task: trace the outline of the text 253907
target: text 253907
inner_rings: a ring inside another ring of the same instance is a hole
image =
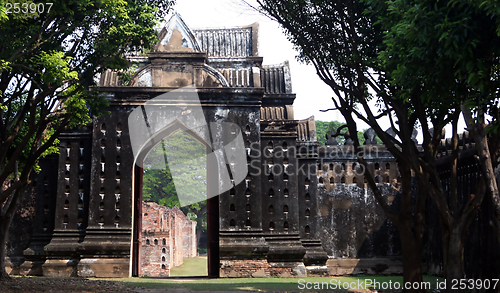
[[[37,13],[41,14],[42,13],[49,13],[53,5],[53,3],[6,3],[5,5],[7,14],[12,13],[20,14]]]

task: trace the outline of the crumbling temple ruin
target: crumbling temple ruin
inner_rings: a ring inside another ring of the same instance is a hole
[[[170,276],[170,269],[174,267],[179,266],[183,263],[183,258],[189,258],[197,255],[196,238],[196,222],[189,220],[185,214],[177,207],[171,208],[159,205],[153,202],[143,202],[142,207],[142,235],[140,245],[140,257],[139,276],[160,277],[166,277]]]
[[[400,244],[396,229],[386,218],[368,189],[356,159],[356,152],[351,144],[339,145],[333,138],[324,146],[319,146],[316,137],[314,118],[295,120],[292,107],[295,96],[292,92],[289,64],[263,65],[263,57],[258,56],[258,24],[232,28],[191,30],[176,13],[161,31],[159,44],[148,54],[128,57],[139,67],[129,84],[123,84],[116,72],[106,71],[100,77],[100,92],[107,95],[110,103],[108,115],[94,118],[88,127],[65,132],[60,139],[60,154],[50,156],[40,161],[42,172],[36,175],[24,203],[24,207],[15,220],[9,243],[10,269],[12,273],[51,276],[114,277],[168,275],[167,269],[178,260],[180,254],[162,253],[161,249],[178,245],[169,242],[178,231],[177,224],[162,222],[166,229],[156,228],[155,232],[142,232],[149,220],[141,215],[157,209],[150,204],[143,208],[141,199],[142,172],[132,151],[128,118],[131,112],[160,94],[189,85],[195,85],[207,123],[225,121],[240,126],[247,153],[248,174],[244,180],[218,196],[208,199],[208,272],[213,277],[245,277],[331,275],[351,273],[400,273]],[[380,187],[393,205],[398,206],[398,178],[397,163],[383,145],[377,145],[372,132],[368,131],[364,149],[369,168],[376,176]],[[141,270],[141,255],[149,253],[144,247],[153,246],[166,258]],[[463,180],[475,180],[478,172],[473,162],[467,162]],[[463,136],[460,141],[464,150],[472,148],[470,138]],[[435,254],[429,253],[427,261],[437,263]],[[447,143],[443,139],[444,157]],[[165,129],[180,125],[166,125]],[[165,100],[166,104],[178,102]],[[209,183],[208,188],[218,187]]]

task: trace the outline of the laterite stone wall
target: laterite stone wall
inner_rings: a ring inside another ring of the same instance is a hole
[[[143,202],[142,211],[142,231],[140,276],[157,277],[169,277],[171,268],[181,265],[184,257],[193,257],[197,255],[196,238],[196,222],[189,220],[185,214],[177,207],[171,208],[159,205],[153,202]]]

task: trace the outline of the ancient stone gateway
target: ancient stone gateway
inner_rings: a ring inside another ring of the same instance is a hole
[[[100,77],[100,92],[108,96],[110,114],[94,119],[89,127],[68,131],[61,136],[61,154],[41,161],[42,172],[35,177],[36,209],[33,232],[30,243],[17,264],[12,264],[22,273],[51,276],[117,277],[138,276],[139,251],[144,239],[141,235],[141,202],[142,170],[137,163],[148,153],[148,147],[134,155],[129,120],[130,113],[162,94],[190,85],[195,87],[206,123],[227,122],[239,126],[244,143],[248,173],[244,180],[208,200],[209,275],[216,277],[304,276],[308,274],[328,274],[326,263],[328,256],[351,258],[396,255],[400,254],[392,225],[388,223],[367,190],[361,173],[357,172],[356,157],[352,145],[332,145],[320,148],[316,139],[314,118],[298,121],[294,119],[292,106],[295,96],[292,92],[288,63],[271,66],[262,66],[263,58],[257,55],[258,24],[235,28],[190,30],[176,13],[160,33],[160,42],[150,54],[128,57],[139,66],[129,85],[123,85],[116,72],[104,72]],[[395,163],[383,146],[366,146],[366,151],[375,150],[367,158],[379,180],[387,189],[386,195],[393,197],[397,190],[397,173]],[[155,137],[161,139],[179,129],[185,131],[182,123],[176,120],[165,124]],[[190,104],[179,104],[178,100],[166,98],[157,104],[158,108],[174,105],[181,109],[190,109]],[[218,193],[220,175],[208,174],[208,190]],[[378,231],[382,231],[385,240],[374,246]]]
[[[110,99],[109,114],[95,119],[88,126],[62,133],[59,153],[40,160],[42,172],[36,174],[10,229],[8,248],[10,264],[7,268],[9,273],[52,276],[115,277],[140,276],[160,269],[173,259],[160,259],[145,271],[140,272],[141,247],[163,235],[166,229],[142,233],[143,217],[141,194],[143,173],[140,164],[153,144],[177,131],[184,131],[207,149],[207,193],[219,195],[208,199],[208,270],[211,277],[244,277],[364,274],[401,274],[399,234],[387,219],[368,188],[362,170],[368,167],[388,201],[396,210],[400,202],[397,163],[383,145],[377,145],[372,129],[365,132],[366,144],[356,151],[349,140],[342,146],[331,136],[324,147],[317,144],[314,118],[294,121],[290,71],[287,63],[266,67],[257,52],[258,26],[218,29],[190,30],[178,15],[174,15],[160,33],[160,42],[150,54],[128,56],[139,68],[126,86],[114,71],[103,72],[99,79],[100,91]],[[470,229],[465,252],[467,277],[472,278],[493,278],[498,276],[497,262],[499,250],[487,213],[480,212]],[[461,155],[459,161],[460,199],[465,200],[475,190],[480,174],[473,141],[466,133],[458,138]],[[442,261],[438,213],[431,211],[427,221],[429,231],[423,254],[430,272],[441,275]],[[238,156],[228,155],[223,164],[208,155],[220,138],[241,135],[244,152]],[[449,159],[451,141],[443,139],[437,162],[443,186],[450,185]],[[130,123],[131,113],[141,112],[150,127],[159,126],[151,133],[137,133],[137,123]],[[187,127],[194,120],[208,125],[210,134]],[[244,178],[237,178],[232,166],[236,161],[247,168]],[[169,95],[177,90],[182,95],[196,93],[197,103]],[[138,152],[134,151],[135,138],[148,136]],[[358,166],[356,154],[363,150],[367,166]],[[221,188],[224,168],[228,172],[229,188]],[[177,112],[178,118],[171,120],[165,114],[165,107]],[[217,127],[222,123],[233,123],[227,133]],[[157,252],[167,239],[166,235],[151,250]],[[492,208],[485,199],[480,210],[485,211]],[[199,115],[189,115],[195,106],[200,107]]]

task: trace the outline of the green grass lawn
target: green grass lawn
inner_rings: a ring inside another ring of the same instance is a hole
[[[394,276],[360,276],[358,277],[321,277],[293,278],[231,278],[209,279],[154,279],[138,278],[116,279],[115,280],[131,286],[151,289],[168,288],[187,289],[197,291],[236,291],[243,290],[247,291],[274,292],[278,291],[297,292],[323,292],[327,291],[344,292],[367,292],[366,287],[355,288],[358,281],[363,285],[368,279],[381,283],[379,284],[392,282],[393,286],[395,282],[402,283],[402,277]],[[329,286],[333,283],[349,286],[351,290],[343,289],[338,290]],[[434,289],[437,278],[424,276],[424,281],[429,282]],[[309,289],[305,288],[306,282],[309,282]],[[384,292],[392,292],[392,290],[381,290]],[[440,277],[438,281],[444,281]],[[298,283],[302,281],[302,286]],[[373,287],[367,287],[373,290]]]
[[[184,258],[182,266],[175,267],[170,270],[170,277],[189,276],[208,276],[207,261],[207,256],[199,256],[198,257],[188,258]]]

